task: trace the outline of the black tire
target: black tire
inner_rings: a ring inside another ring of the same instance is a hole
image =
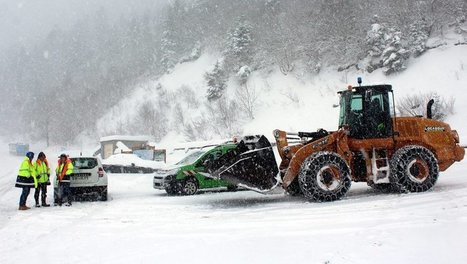
[[[227,186],[227,191],[229,191],[234,192],[238,190],[238,187],[234,185],[231,185]]]
[[[299,185],[302,192],[307,199],[321,202],[326,201],[333,201],[341,199],[347,192],[350,189],[351,183],[350,169],[346,162],[337,154],[333,152],[318,152],[308,157],[302,165],[299,175]]]
[[[107,201],[108,199],[108,193],[107,188],[106,190],[100,193],[100,201]]]
[[[165,190],[169,196],[171,196],[175,195],[179,193],[177,186],[174,184],[173,184],[169,185],[169,186],[165,188]]]
[[[198,184],[196,180],[197,179],[192,178],[188,178],[188,180],[187,178],[183,184],[182,191],[182,193],[185,195],[193,195],[197,193],[198,189]]]
[[[439,175],[439,167],[436,158],[432,152],[425,147],[414,145],[408,145],[396,151],[391,160],[390,165],[391,172],[390,176],[390,180],[394,187],[398,189],[402,192],[408,191],[413,192],[423,192],[432,188],[435,184]]]
[[[286,189],[287,194],[291,196],[299,196],[303,195],[303,194],[300,188],[298,177],[292,181],[292,182]]]

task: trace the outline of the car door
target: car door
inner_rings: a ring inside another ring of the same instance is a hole
[[[202,157],[198,163],[197,162],[196,170],[199,177],[202,178],[203,184],[201,184],[207,188],[215,188],[220,186],[219,180],[203,176],[198,172],[206,173],[205,168],[206,164],[210,163],[214,161],[220,157],[222,153],[220,150],[213,150]]]

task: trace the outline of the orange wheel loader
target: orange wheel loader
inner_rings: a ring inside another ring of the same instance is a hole
[[[211,175],[241,186],[260,192],[267,192],[281,185],[290,195],[302,195],[309,200],[320,201],[332,201],[340,199],[348,192],[352,182],[365,182],[374,189],[384,192],[422,192],[431,189],[435,184],[441,171],[446,171],[454,162],[463,160],[465,149],[459,145],[459,137],[457,131],[452,129],[447,123],[432,119],[431,114],[432,101],[428,104],[427,117],[397,117],[395,113],[392,85],[380,85],[362,86],[359,78],[359,86],[340,91],[340,108],[338,131],[325,131],[289,133],[279,130],[273,132],[281,161],[278,168],[270,142],[263,136],[246,136],[238,144],[237,148],[221,157],[210,166]]]

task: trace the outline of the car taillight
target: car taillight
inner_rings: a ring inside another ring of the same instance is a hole
[[[104,176],[104,172],[103,168],[99,167],[98,169],[98,173],[99,177],[103,177]]]

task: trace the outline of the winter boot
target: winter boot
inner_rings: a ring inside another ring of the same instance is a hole
[[[36,203],[35,206],[36,207],[38,208],[41,207],[39,203]]]
[[[41,200],[42,200],[41,205],[44,207],[50,207],[50,204],[47,204],[46,201],[46,196],[43,196]]]
[[[24,206],[19,206],[19,210],[26,210],[30,209],[30,207]]]

